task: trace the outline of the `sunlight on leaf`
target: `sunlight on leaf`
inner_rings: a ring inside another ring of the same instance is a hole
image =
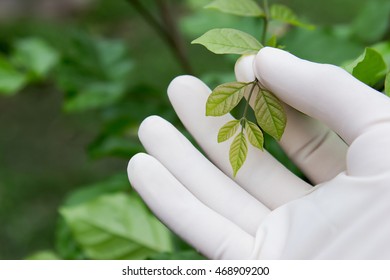
[[[229,112],[240,102],[244,95],[245,89],[250,83],[234,82],[230,82],[232,83],[227,83],[220,85],[213,90],[208,99],[206,103],[206,116],[221,116]]]
[[[263,150],[264,140],[263,134],[259,127],[254,123],[250,121],[246,120],[245,123],[245,130],[249,141],[253,146]]]
[[[229,139],[234,135],[237,130],[239,126],[240,122],[239,120],[233,120],[231,121],[230,121],[221,127],[218,133],[218,143],[224,142],[225,141]]]
[[[252,36],[244,32],[235,29],[225,28],[221,29],[212,29],[193,41],[192,40],[192,44],[200,44],[204,46],[209,50],[214,53],[219,54],[254,54],[258,52],[263,46]]]
[[[233,174],[235,177],[238,171],[242,166],[245,161],[247,154],[248,150],[247,143],[245,136],[243,132],[240,132],[234,139],[231,145],[229,155],[230,162],[233,169]]]

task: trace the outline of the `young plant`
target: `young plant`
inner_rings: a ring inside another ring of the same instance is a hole
[[[273,93],[266,89],[256,80],[248,83],[238,82],[230,82],[217,86],[210,95],[206,104],[206,116],[222,116],[232,111],[245,98],[246,105],[241,118],[227,123],[220,128],[217,137],[219,143],[234,137],[230,147],[229,157],[234,177],[247,159],[248,143],[263,151],[264,138],[263,131],[277,140],[281,139],[287,122],[286,115],[282,103]],[[239,30],[228,28],[212,29],[193,41],[192,44],[201,44],[213,53],[220,54],[237,54],[242,55],[255,54],[265,45],[277,47],[276,36],[269,36],[268,31],[269,21],[274,20],[281,21],[287,24],[309,28],[313,26],[301,23],[293,12],[285,6],[277,4],[268,7],[268,1],[264,0],[262,7],[253,0],[214,0],[204,8],[217,10],[222,12],[239,16],[261,18],[263,22],[263,29],[261,43],[252,36]],[[256,121],[251,122],[248,118],[249,103],[253,99],[255,100],[253,108]]]

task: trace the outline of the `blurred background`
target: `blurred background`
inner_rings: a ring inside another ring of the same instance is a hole
[[[169,104],[166,94],[167,85],[176,75],[193,74],[201,78],[211,87],[234,79],[233,68],[237,56],[216,56],[203,47],[189,43],[211,28],[230,27],[244,30],[259,38],[261,34],[262,20],[233,16],[202,8],[211,0],[55,0],[0,0],[0,259],[198,259],[203,257],[163,226],[151,213],[131,188],[127,180],[126,167],[130,157],[143,149],[137,138],[137,130],[140,123],[147,115],[156,114],[166,118],[187,135]],[[304,21],[316,25],[314,30],[281,25],[270,26],[282,46],[297,56],[319,62],[341,65],[358,57],[368,45],[383,53],[386,63],[390,65],[390,0],[334,0],[322,1],[300,0],[270,0],[270,4],[283,3],[292,9]],[[275,143],[269,140],[268,149],[284,164],[298,175],[302,175]]]

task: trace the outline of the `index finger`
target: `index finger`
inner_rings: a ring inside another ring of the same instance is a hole
[[[371,126],[379,122],[390,118],[390,99],[364,84],[356,79],[343,69],[333,65],[315,63],[300,59],[285,51],[266,47],[259,52],[255,59],[254,70],[260,82],[267,88],[274,92],[283,101],[300,111],[324,122],[336,132],[349,144]]]
[[[263,48],[256,56],[254,66],[255,73],[260,82],[280,98],[284,102],[298,110],[325,123],[339,135],[349,146],[356,140],[355,145],[350,147],[347,165],[353,174],[369,174],[388,169],[390,154],[386,153],[383,148],[389,142],[390,114],[390,99],[356,79],[346,71],[338,67],[331,65],[315,63],[300,59],[282,50],[271,48]]]

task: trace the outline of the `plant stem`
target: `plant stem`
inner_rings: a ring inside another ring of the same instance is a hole
[[[269,13],[268,0],[264,0],[263,2],[263,6],[265,15],[265,17],[263,17],[263,29],[261,42],[264,46],[266,43],[266,39],[268,31],[269,17]]]
[[[245,106],[242,119],[246,119],[248,110],[249,109],[250,101],[252,97],[254,90],[257,84],[257,78],[253,83],[252,88],[251,86],[250,92],[248,96],[246,106]]]
[[[195,74],[190,63],[183,44],[183,39],[178,29],[175,19],[174,15],[172,14],[172,10],[169,6],[168,1],[164,0],[157,0],[157,4],[159,5],[162,18],[165,23],[166,30],[169,30],[170,38],[171,36],[174,46],[175,54],[180,62],[183,69],[189,74]]]
[[[126,0],[143,18],[156,32],[168,45],[172,52],[176,57],[183,70],[189,74],[194,74],[194,72],[187,56],[184,48],[182,44],[182,39],[178,30],[175,22],[166,1],[156,0],[160,10],[161,16],[165,24],[165,26],[158,21],[141,3],[139,0]]]

